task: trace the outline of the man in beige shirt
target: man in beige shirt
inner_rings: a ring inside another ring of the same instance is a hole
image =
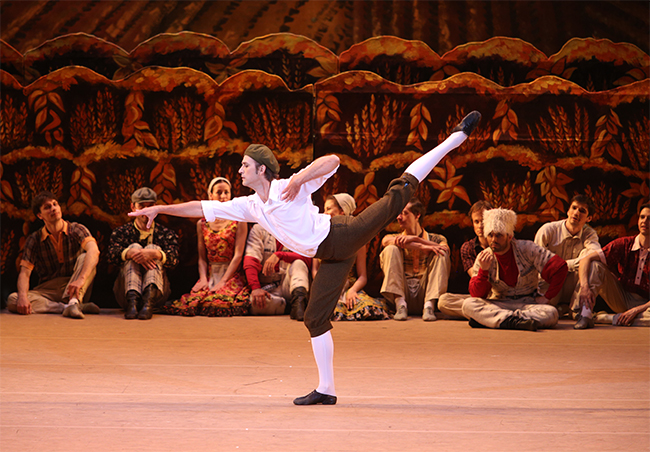
[[[396,218],[403,232],[385,236],[382,241],[383,250],[380,255],[380,262],[384,275],[381,293],[396,309],[395,320],[407,320],[409,314],[415,315],[422,312],[423,321],[436,321],[434,310],[439,296],[446,292],[450,271],[449,247],[445,238],[441,235],[428,233],[421,225],[425,210],[424,206],[417,198],[413,198]]]
[[[576,302],[570,303],[578,281],[578,270],[581,259],[592,251],[597,251],[601,249],[597,233],[587,224],[592,218],[595,208],[591,199],[583,195],[577,195],[572,198],[568,211],[566,219],[546,223],[539,229],[535,237],[535,243],[547,249],[562,258],[567,262],[569,272],[562,288],[558,294],[550,300],[550,304],[556,307],[561,315],[565,313],[579,311]],[[539,288],[540,293],[545,293],[548,288],[548,284],[540,277]]]

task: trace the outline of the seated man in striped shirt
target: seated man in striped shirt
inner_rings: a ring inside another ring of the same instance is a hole
[[[32,209],[37,218],[44,222],[44,227],[27,237],[21,260],[16,292],[9,295],[6,305],[9,311],[21,314],[44,313],[57,313],[70,318],[84,318],[84,313],[99,314],[99,307],[89,301],[92,283],[95,275],[100,253],[95,239],[86,227],[78,223],[65,221],[62,217],[62,210],[55,195],[47,190],[37,195],[32,201]],[[36,287],[29,291],[30,276],[35,269],[40,279]]]

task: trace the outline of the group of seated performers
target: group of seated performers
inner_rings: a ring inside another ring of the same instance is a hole
[[[401,233],[383,236],[379,263],[384,274],[379,297],[373,297],[362,290],[368,281],[365,245],[359,249],[331,320],[407,320],[410,315],[421,315],[424,322],[438,319],[467,319],[471,327],[532,330],[554,327],[561,316],[573,316],[576,329],[593,328],[596,323],[624,326],[650,326],[649,276],[650,204],[642,204],[638,211],[638,235],[616,239],[601,248],[598,235],[588,224],[596,208],[590,198],[577,194],[570,202],[566,219],[546,223],[538,229],[534,241],[515,239],[516,213],[508,209],[496,208],[486,201],[476,202],[468,211],[476,236],[461,245],[461,262],[470,279],[467,294],[446,293],[450,270],[450,248],[444,236],[426,231],[421,224],[426,210],[418,198],[412,198],[397,217]],[[241,221],[200,219],[197,224],[199,278],[189,293],[170,301],[171,289],[166,270],[175,267],[179,262],[178,235],[158,222],[147,227],[147,216],[141,215],[112,232],[107,253],[109,262],[119,268],[113,292],[127,319],[150,319],[154,313],[189,316],[283,315],[302,321],[308,303],[310,284],[320,268],[320,260],[303,256],[285,247],[260,225]],[[18,313],[59,313],[72,318],[84,318],[84,314],[99,314],[100,308],[89,300],[99,254],[96,241],[85,226],[64,220],[55,195],[45,191],[34,198],[31,208],[45,226],[28,237],[22,256],[16,292],[7,297],[7,310]],[[352,216],[357,207],[354,198],[345,192],[327,196],[323,212],[331,216]],[[207,187],[208,199],[224,202],[232,198],[230,180],[216,176]],[[134,212],[158,202],[155,191],[144,186],[131,195],[131,208]],[[30,274],[35,269],[41,279],[39,285],[29,290]],[[597,295],[610,309],[594,313]]]
[[[252,189],[255,195],[233,199],[231,181],[216,176],[207,187],[208,201],[196,201],[169,206],[157,205],[157,194],[149,187],[138,188],[131,196],[131,220],[112,232],[107,252],[108,262],[120,270],[114,284],[114,297],[128,319],[150,320],[154,313],[189,316],[288,315],[293,319],[305,322],[310,330],[330,329],[329,320],[406,320],[414,314],[429,322],[438,319],[467,319],[471,327],[529,330],[554,327],[562,315],[575,319],[574,329],[593,328],[596,323],[626,326],[650,326],[649,282],[650,203],[639,205],[637,236],[617,238],[602,248],[597,233],[588,225],[596,207],[586,195],[573,196],[565,219],[546,223],[537,231],[534,241],[515,238],[516,213],[481,200],[470,207],[469,214],[476,236],[461,245],[461,262],[470,279],[466,294],[446,293],[451,269],[449,244],[444,236],[426,231],[422,225],[426,207],[412,195],[419,184],[444,155],[461,144],[480,120],[479,112],[472,112],[456,127],[448,139],[410,165],[402,177],[393,181],[383,198],[355,216],[356,200],[346,192],[327,196],[322,215],[311,201],[311,194],[336,172],[340,161],[336,155],[321,157],[289,179],[279,180],[279,165],[271,149],[254,143],[245,152],[239,172],[243,185]],[[78,319],[101,311],[89,298],[100,254],[96,241],[85,226],[64,220],[56,195],[43,191],[32,200],[32,211],[45,225],[27,238],[20,263],[17,290],[7,298],[7,310],[21,314],[56,313]],[[167,271],[179,263],[178,234],[154,220],[158,213],[189,217],[202,217],[196,224],[198,243],[198,280],[190,292],[173,301]],[[384,274],[379,297],[373,297],[363,290],[368,281],[366,244],[396,218],[402,232],[383,236],[379,264]],[[35,269],[40,283],[30,291],[30,277]],[[594,312],[599,295],[609,309]],[[314,298],[319,300],[319,307],[308,309]]]

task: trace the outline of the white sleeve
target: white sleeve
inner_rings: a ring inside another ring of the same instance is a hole
[[[238,197],[229,201],[223,202],[207,200],[202,200],[201,203],[203,212],[206,219],[209,222],[213,221],[217,218],[235,221],[248,222],[255,221],[250,214],[248,206],[248,197]]]
[[[338,166],[328,173],[320,177],[311,180],[301,185],[300,191],[297,197],[298,199],[303,198],[310,196],[320,188],[331,176],[335,174],[338,169]],[[307,170],[313,163],[313,161],[311,164],[301,170],[297,173],[291,176],[291,178]],[[290,179],[283,181],[281,182],[285,182],[281,188],[282,191]]]

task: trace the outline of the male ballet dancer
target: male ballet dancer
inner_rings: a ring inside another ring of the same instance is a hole
[[[330,318],[346,281],[347,276],[355,260],[357,250],[367,243],[392,222],[408,203],[418,186],[446,154],[463,143],[474,129],[482,115],[474,110],[464,118],[445,141],[412,163],[401,176],[391,182],[384,196],[355,217],[320,214],[317,207],[312,204],[311,194],[320,188],[338,169],[340,159],[334,155],[322,156],[288,179],[278,179],[279,164],[269,147],[259,144],[252,144],[245,151],[239,171],[243,185],[255,191],[253,195],[235,198],[228,202],[208,201],[195,201],[171,205],[156,205],[128,214],[132,216],[147,215],[151,224],[158,213],[189,218],[204,217],[210,222],[215,218],[258,223],[286,247],[302,255],[321,259],[321,266],[313,282],[304,321],[310,333],[312,347],[319,374],[319,384],[316,390],[303,397],[295,398],[294,405],[331,404],[336,403],[333,369],[333,344]]]

